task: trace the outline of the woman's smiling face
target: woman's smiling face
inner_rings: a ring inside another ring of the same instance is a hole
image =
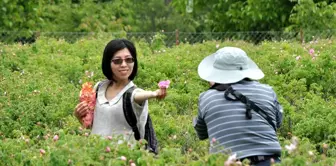
[[[116,52],[111,60],[111,68],[113,75],[114,80],[118,82],[121,81],[127,81],[133,70],[134,64],[134,60],[130,52],[127,48],[125,48]]]

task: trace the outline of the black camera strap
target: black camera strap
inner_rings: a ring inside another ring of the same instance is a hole
[[[276,128],[275,125],[272,121],[272,118],[262,109],[247,97],[242,94],[239,92],[235,90],[234,90],[231,86],[227,88],[224,94],[224,96],[227,100],[232,101],[240,101],[246,105],[246,118],[248,119],[252,119],[252,115],[251,110],[253,110],[258,113],[265,119],[268,121],[268,122],[273,128],[276,132]],[[229,94],[233,95],[236,98],[234,99],[230,97],[229,98]]]

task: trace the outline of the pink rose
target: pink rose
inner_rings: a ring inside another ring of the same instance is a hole
[[[44,149],[40,149],[40,154],[43,155],[46,153]]]
[[[167,81],[160,81],[158,84],[159,87],[162,88],[168,88],[170,84],[170,80],[165,80]]]
[[[53,141],[57,141],[59,138],[58,134],[57,136],[56,134],[53,138]]]
[[[127,159],[125,156],[121,156],[120,159],[124,161],[128,160]]]
[[[109,153],[111,151],[110,147],[106,147],[106,148],[105,152]]]
[[[315,51],[313,50],[315,49],[310,49],[309,52],[309,54],[313,55]]]

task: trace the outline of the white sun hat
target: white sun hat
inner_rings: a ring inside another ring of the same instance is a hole
[[[244,78],[248,78],[252,80],[258,80],[264,77],[264,73],[259,68],[247,55],[242,49],[234,47],[225,47],[220,49],[213,54],[208,56],[202,60],[198,67],[198,73],[201,78],[207,81],[212,82],[224,84],[236,83],[244,79]]]

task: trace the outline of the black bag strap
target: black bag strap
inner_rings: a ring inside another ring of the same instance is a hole
[[[258,113],[265,119],[268,121],[268,122],[273,128],[276,132],[276,128],[275,125],[272,121],[272,118],[262,109],[247,97],[242,94],[239,92],[235,90],[230,86],[225,92],[224,95],[225,98],[230,101],[240,101],[246,105],[246,115],[247,119],[251,119],[252,117],[251,109]],[[234,99],[229,97],[229,94],[231,94],[236,98]],[[262,111],[262,115],[261,113]]]
[[[133,92],[135,88],[134,86],[126,90],[126,91],[123,96],[123,110],[125,118],[127,122],[131,127],[133,132],[134,132],[134,136],[136,140],[140,140],[140,133],[137,127],[137,120],[132,107],[131,98],[132,92]]]
[[[145,128],[146,129],[145,132],[145,136],[144,136],[147,142],[146,148],[151,152],[155,153],[153,154],[158,154],[158,143],[156,137],[156,136],[152,123],[152,121],[149,114],[148,113],[147,122]]]
[[[134,132],[134,136],[136,140],[140,140],[140,133],[137,127],[137,120],[132,107],[131,98],[132,92],[134,91],[135,87],[132,87],[126,91],[123,96],[123,109],[125,118],[127,122],[131,127],[133,132]],[[156,135],[152,124],[152,121],[149,114],[148,114],[146,123],[145,128],[145,133],[144,137],[147,142],[146,147],[149,151],[155,153],[153,154],[158,154],[158,150],[157,145],[158,143],[156,139]]]
[[[103,81],[100,81],[97,86],[96,89],[96,97],[97,99],[99,87],[102,85]]]

